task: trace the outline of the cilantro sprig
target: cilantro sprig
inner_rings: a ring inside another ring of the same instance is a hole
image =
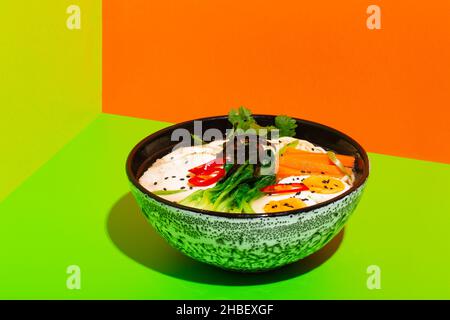
[[[246,108],[241,106],[238,110],[234,109],[231,109],[228,115],[228,121],[232,124],[234,129],[239,129],[243,130],[254,129],[257,131],[260,129],[265,129],[269,131],[271,130],[278,129],[280,137],[289,136],[291,137],[295,135],[296,131],[297,124],[295,120],[288,116],[284,115],[280,115],[275,118],[274,125],[268,126],[263,126],[259,125],[253,117],[251,111]]]

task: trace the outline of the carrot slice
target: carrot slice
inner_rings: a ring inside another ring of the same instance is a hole
[[[319,164],[315,162],[302,161],[297,163],[296,167],[292,167],[280,164],[277,174],[277,180],[290,176],[307,175],[327,175],[340,178],[344,176],[344,175],[340,169],[334,165],[323,164]],[[347,169],[349,174],[351,174],[351,169]]]
[[[296,167],[295,163],[304,161],[311,162],[316,162],[322,164],[335,165],[329,158],[327,154],[323,153],[316,153],[300,150],[293,148],[288,147],[280,159],[280,163],[292,167]],[[342,155],[337,155],[337,157],[344,166],[349,168],[353,168],[355,160],[354,156]]]
[[[296,176],[301,175],[300,172],[300,170],[291,168],[289,167],[279,166],[278,170],[276,174],[277,181],[290,176]]]

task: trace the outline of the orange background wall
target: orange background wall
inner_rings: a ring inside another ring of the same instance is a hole
[[[222,0],[210,1],[190,0],[184,1],[110,0],[103,3],[103,106],[104,112],[175,122],[198,117],[227,113],[231,107],[246,106],[256,113],[286,114],[316,121],[333,126],[351,135],[362,143],[369,151],[450,163],[450,1],[362,1],[358,0],[336,1],[240,1]],[[382,30],[368,30],[366,26],[366,8],[371,4],[381,5]]]

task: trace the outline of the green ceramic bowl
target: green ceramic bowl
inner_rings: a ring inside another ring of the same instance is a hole
[[[174,247],[189,256],[200,261],[226,269],[248,272],[270,270],[299,260],[317,251],[330,241],[343,227],[356,207],[362,195],[369,173],[369,162],[366,152],[356,141],[339,131],[314,122],[297,119],[297,137],[343,154],[356,156],[356,178],[353,187],[331,200],[299,210],[269,214],[240,214],[224,213],[202,210],[184,206],[168,201],[148,191],[139,184],[138,179],[147,168],[157,159],[168,153],[177,142],[171,141],[171,132],[180,127],[193,132],[193,121],[184,122],[159,131],[142,140],[131,152],[128,158],[126,168],[132,192],[147,219],[160,235]],[[223,131],[230,127],[226,117],[202,118],[203,130],[210,128],[217,128]],[[274,116],[255,115],[256,120],[263,125],[273,124]]]

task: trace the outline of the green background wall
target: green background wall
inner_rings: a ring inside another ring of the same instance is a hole
[[[69,141],[101,111],[101,0],[56,1],[18,0],[16,1],[2,1],[0,8],[1,49],[0,54],[0,106],[1,110],[0,123],[0,165],[1,171],[0,200],[6,196]],[[66,12],[67,7],[72,4],[81,6],[81,17],[82,21],[80,30],[69,30],[66,26],[66,20],[69,16]]]

